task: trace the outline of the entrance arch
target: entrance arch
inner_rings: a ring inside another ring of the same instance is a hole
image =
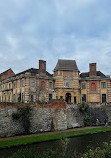
[[[66,93],[65,98],[65,99],[67,103],[71,103],[71,93]]]

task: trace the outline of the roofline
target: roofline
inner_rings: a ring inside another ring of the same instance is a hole
[[[1,73],[0,74],[1,75],[5,73],[10,70],[15,74],[11,68],[10,68],[5,71]]]

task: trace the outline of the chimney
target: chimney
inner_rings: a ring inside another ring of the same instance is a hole
[[[39,60],[39,73],[43,75],[47,74],[46,73],[46,61],[42,60]]]
[[[89,77],[93,78],[97,76],[96,65],[96,63],[90,63],[89,66],[90,72],[89,73]]]

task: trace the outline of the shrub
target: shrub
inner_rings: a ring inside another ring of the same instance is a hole
[[[86,111],[89,107],[89,106],[86,102],[82,102],[79,108],[79,110],[83,112]]]
[[[111,156],[111,142],[110,144],[106,143],[103,143],[103,149],[100,149],[100,147],[98,147],[94,150],[91,150],[91,149],[87,152],[84,154],[83,155],[81,158],[110,158]]]
[[[41,153],[36,153],[38,152],[34,150],[27,147],[23,149],[20,149],[11,156],[6,158],[72,158],[70,157],[74,158],[70,155],[72,154],[68,152],[64,155],[63,153],[56,150],[56,151],[49,150],[45,151],[44,152],[40,154]],[[6,157],[1,157],[4,158]]]

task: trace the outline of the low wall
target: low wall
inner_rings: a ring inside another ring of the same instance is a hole
[[[31,124],[30,133],[34,133],[48,131],[59,130],[63,130],[71,128],[79,127],[84,126],[84,118],[87,117],[85,116],[90,117],[90,124],[92,125],[96,125],[96,120],[99,119],[99,122],[102,126],[104,123],[105,119],[108,119],[108,123],[111,124],[111,107],[110,105],[106,106],[99,106],[101,107],[93,106],[89,107],[88,111],[86,112],[80,112],[79,109],[78,105],[68,105],[67,108],[65,106],[67,105],[63,103],[57,103],[52,107],[51,108],[48,104],[47,107],[42,107],[41,109],[41,106],[33,105],[33,108],[30,119]],[[16,112],[17,110],[17,106],[16,104],[12,105],[4,105],[6,106],[0,104],[0,137],[7,136],[16,135],[14,134],[19,134],[23,133],[24,129],[22,127],[20,122],[18,121],[13,121],[12,118],[12,113]]]
[[[31,122],[30,133],[34,133],[46,131],[58,130],[62,130],[67,129],[66,109],[66,103],[64,102],[55,102],[57,103],[52,103],[45,105],[30,105],[33,107],[31,112],[30,121]],[[0,104],[0,137],[13,135],[18,134],[19,134],[23,133],[24,129],[22,128],[21,123],[17,120],[12,120],[12,113],[15,113],[17,110],[17,104],[7,104],[4,103]],[[19,104],[19,106],[23,107],[23,104]],[[51,106],[52,104],[52,108]]]

